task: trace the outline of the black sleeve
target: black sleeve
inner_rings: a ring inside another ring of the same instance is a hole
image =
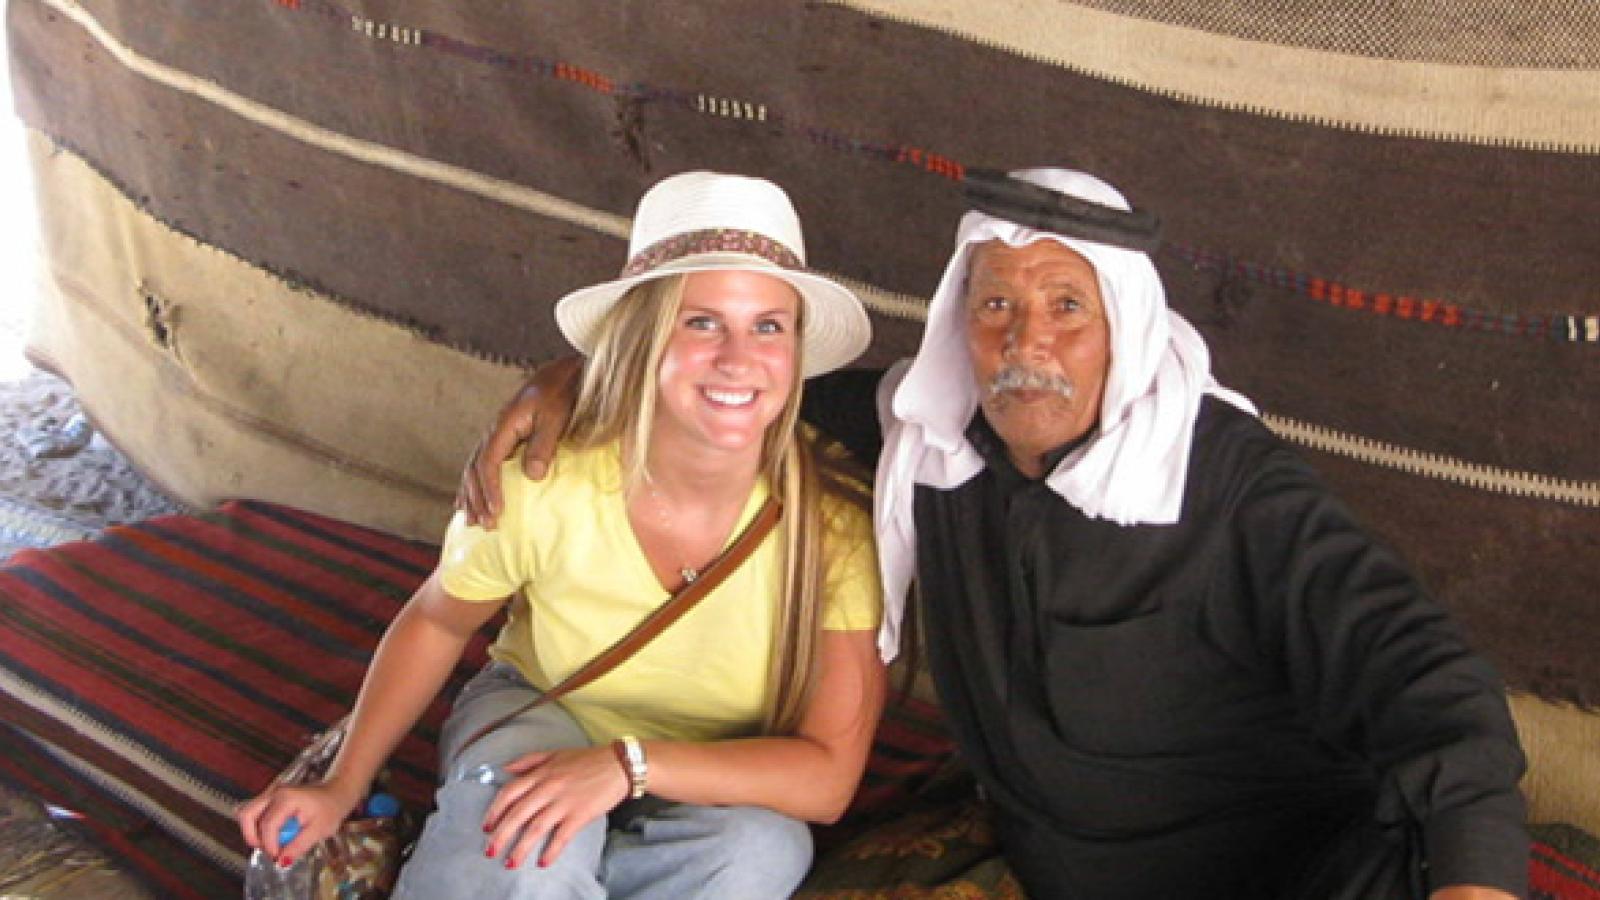
[[[874,470],[882,448],[882,433],[877,414],[876,401],[877,388],[885,373],[881,370],[847,369],[812,378],[806,382],[800,416],[803,421],[815,427],[823,434],[843,444],[860,463]]]
[[[1499,677],[1486,660],[1469,649],[1455,627],[1395,555],[1374,541],[1304,465],[1285,450],[1282,458],[1258,471],[1234,521],[1267,659],[1277,660],[1300,708],[1309,714],[1321,738],[1366,758],[1378,776],[1378,818],[1385,822],[1411,822],[1420,828],[1433,888],[1468,884],[1494,887],[1525,897],[1529,845],[1519,784],[1525,762]]]

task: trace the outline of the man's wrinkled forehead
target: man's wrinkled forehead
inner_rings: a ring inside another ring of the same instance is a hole
[[[963,294],[988,285],[1006,282],[1022,268],[1023,264],[1015,255],[1005,252],[1009,250],[1021,250],[1043,243],[1050,243],[1064,253],[1081,261],[1096,278],[1100,277],[1099,270],[1091,260],[1064,244],[1046,237],[1042,237],[1027,244],[1014,246],[997,238],[971,244],[968,249]]]

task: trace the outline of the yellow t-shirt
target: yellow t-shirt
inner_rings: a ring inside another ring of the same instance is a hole
[[[503,467],[504,510],[494,531],[467,526],[459,513],[448,528],[440,563],[441,585],[451,595],[465,601],[497,600],[516,594],[490,655],[515,665],[534,687],[548,689],[620,638],[667,599],[631,529],[625,506],[618,448],[614,445],[583,449],[563,445],[543,482],[527,480],[514,460]],[[560,700],[596,743],[633,733],[641,738],[707,741],[755,734],[762,719],[782,573],[781,525],[702,602],[615,670]],[[827,497],[824,508],[827,531],[823,626],[827,630],[876,630],[881,616],[881,596],[870,514],[844,501]],[[739,534],[764,503],[768,492],[763,479],[752,491],[733,534]]]

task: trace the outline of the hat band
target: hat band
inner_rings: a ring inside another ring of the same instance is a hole
[[[664,264],[694,254],[716,252],[735,252],[755,255],[785,269],[803,270],[804,266],[799,257],[781,242],[760,233],[737,229],[706,229],[672,236],[649,246],[632,257],[622,271],[620,277],[627,278],[647,272]]]

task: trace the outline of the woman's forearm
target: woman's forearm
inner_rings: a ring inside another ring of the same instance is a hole
[[[645,742],[649,792],[679,802],[716,805],[760,805],[799,819],[820,823],[833,823],[845,812],[859,782],[883,706],[886,677],[875,646],[875,631],[824,632],[819,657],[820,675],[795,737],[756,738],[709,743]]]
[[[817,742],[797,737],[767,737],[708,743],[645,741],[644,746],[649,769],[648,792],[673,801],[704,805],[761,805],[797,819],[823,824],[835,822],[846,809],[860,779],[864,758],[845,758]]]
[[[452,622],[433,613],[443,603],[461,604],[445,596],[432,577],[393,621],[378,646],[356,702],[350,732],[328,776],[327,783],[359,800],[385,761],[439,693],[460,658],[474,630],[462,622]]]

